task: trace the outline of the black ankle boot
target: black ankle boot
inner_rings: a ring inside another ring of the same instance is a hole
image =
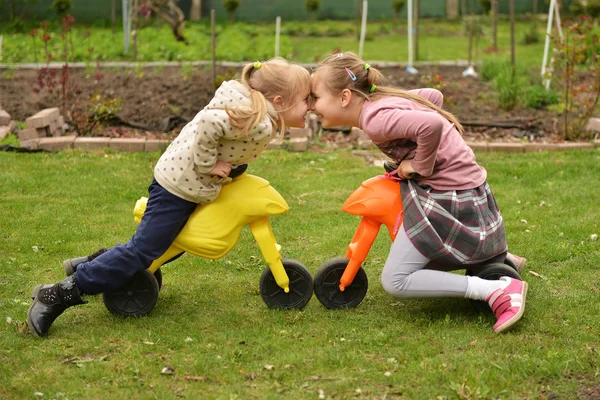
[[[32,295],[33,302],[29,309],[27,316],[27,321],[31,332],[38,336],[45,336],[54,320],[64,312],[67,308],[75,305],[88,303],[82,299],[73,275],[66,278],[62,281],[53,285],[41,285],[35,288]]]
[[[105,248],[101,248],[92,254],[88,256],[81,257],[65,260],[64,260],[62,264],[66,274],[66,276],[70,276],[74,274],[78,265],[82,263],[91,261],[100,255],[106,252],[108,250]]]

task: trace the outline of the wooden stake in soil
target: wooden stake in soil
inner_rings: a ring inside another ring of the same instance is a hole
[[[211,8],[211,35],[212,57],[212,79],[213,89],[215,88],[216,84],[216,46],[215,23],[215,10]]]
[[[275,45],[275,57],[278,57],[279,55],[280,41],[280,32],[281,18],[282,17],[278,16],[276,18],[276,26]]]

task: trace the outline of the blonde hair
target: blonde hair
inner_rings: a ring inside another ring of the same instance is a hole
[[[453,124],[462,136],[464,130],[456,117],[451,113],[442,109],[431,102],[420,96],[399,88],[383,85],[384,79],[383,73],[372,67],[365,69],[366,63],[355,54],[351,52],[343,52],[345,53],[334,54],[329,56],[315,69],[315,73],[324,68],[327,68],[327,78],[323,80],[324,84],[331,93],[339,93],[346,88],[358,94],[370,102],[385,97],[392,96],[404,98],[427,107],[437,112]],[[347,68],[357,77],[354,82],[345,68]],[[374,91],[371,90],[374,84],[376,87]]]
[[[310,92],[310,75],[307,69],[299,65],[290,63],[283,58],[277,57],[262,63],[254,63],[245,65],[242,71],[240,81],[250,90],[252,103],[251,108],[227,108],[226,111],[230,118],[232,126],[240,130],[242,134],[246,134],[262,120],[268,113],[268,102],[272,102],[277,95],[282,96],[284,105],[292,108],[298,93],[306,93],[306,97]],[[285,130],[285,124],[281,116],[276,120],[269,115],[274,127],[273,132],[279,127],[279,136],[282,136]]]

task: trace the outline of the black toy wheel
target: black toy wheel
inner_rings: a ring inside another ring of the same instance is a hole
[[[113,315],[124,316],[139,317],[147,315],[154,308],[158,298],[159,290],[159,286],[155,275],[147,270],[144,270],[136,274],[132,280],[124,287],[111,292],[107,292],[103,294],[103,300],[106,307]]]
[[[289,293],[285,293],[283,289],[278,286],[272,273],[269,267],[266,267],[260,278],[259,288],[262,299],[270,308],[293,309],[301,309],[305,307],[312,297],[313,287],[313,279],[309,270],[301,262],[291,259],[282,259],[282,263],[290,282],[290,289]]]
[[[359,269],[352,283],[342,292],[339,288],[340,280],[344,272],[349,261],[348,258],[339,257],[331,259],[321,265],[315,274],[314,283],[314,291],[317,298],[325,307],[331,309],[350,308],[358,306],[365,296],[368,289],[368,279],[363,267]]]
[[[521,280],[520,275],[514,267],[507,263],[492,263],[483,267],[478,271],[472,272],[474,271],[467,270],[466,275],[471,276],[476,276],[482,279],[491,280],[498,280],[503,276],[507,276],[511,278]],[[470,302],[476,310],[480,312],[485,311],[489,312],[491,310],[487,302],[478,300],[472,300],[471,298]]]
[[[154,272],[154,276],[156,279],[158,284],[159,292],[162,287],[163,279],[163,277],[162,272],[160,268]]]

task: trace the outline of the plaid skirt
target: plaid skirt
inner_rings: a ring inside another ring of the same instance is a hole
[[[481,263],[508,251],[503,220],[492,192],[487,182],[474,189],[451,191],[442,191],[420,186],[412,180],[404,180],[399,184],[403,199],[404,215],[403,226],[412,243],[423,255],[432,260],[446,265],[457,266]]]

